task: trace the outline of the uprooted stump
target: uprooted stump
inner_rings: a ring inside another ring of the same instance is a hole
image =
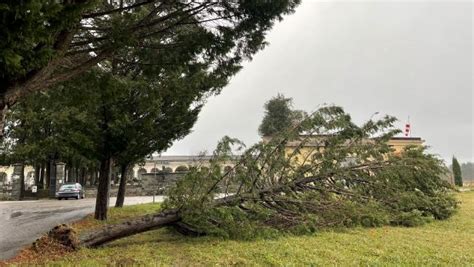
[[[27,259],[32,261],[36,260],[38,254],[46,255],[49,259],[53,259],[61,256],[73,251],[77,250],[79,247],[79,241],[76,234],[75,230],[69,226],[65,224],[61,224],[56,226],[52,229],[46,234],[36,240],[30,247],[23,250],[16,256],[16,258]]]
[[[48,232],[47,237],[68,249],[72,250],[76,250],[79,246],[79,239],[77,238],[76,231],[71,227],[65,224],[61,224],[56,226]]]

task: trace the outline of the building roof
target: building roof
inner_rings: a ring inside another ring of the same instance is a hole
[[[335,135],[329,134],[323,134],[313,135],[301,134],[303,135],[299,135],[299,139],[298,140],[294,140],[288,141],[287,145],[285,146],[290,147],[296,147],[300,145],[304,139],[306,143],[303,145],[306,147],[323,147],[326,145],[325,142],[328,137],[331,137]],[[425,141],[420,137],[393,137],[388,141],[419,141],[416,143],[423,142]],[[263,138],[264,142],[267,142],[272,138],[268,136],[264,136]],[[372,138],[365,140],[369,143]],[[349,142],[349,140],[346,141]]]
[[[212,156],[210,155],[161,155],[159,156],[154,156],[145,160],[150,161],[191,161],[208,160],[212,158]]]
[[[162,155],[160,156],[154,156],[151,158],[147,158],[146,161],[156,161],[175,162],[179,162],[200,161],[208,161],[214,157],[211,155]],[[239,157],[237,155],[233,157],[235,158]]]
[[[422,141],[422,138],[420,137],[392,137],[391,140],[407,140],[418,141]]]

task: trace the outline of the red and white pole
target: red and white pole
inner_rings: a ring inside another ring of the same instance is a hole
[[[411,126],[409,121],[409,117],[408,120],[408,121],[405,125],[405,136],[408,137],[411,133]]]

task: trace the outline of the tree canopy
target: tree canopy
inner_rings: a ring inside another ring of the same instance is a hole
[[[265,112],[264,117],[259,127],[259,132],[261,136],[271,136],[275,135],[292,127],[304,118],[305,114],[303,111],[295,110],[292,109],[292,98],[286,98],[283,94],[279,94],[275,97],[274,97],[264,104]]]
[[[463,186],[463,180],[462,176],[461,167],[456,157],[453,157],[452,162],[452,172],[453,170],[454,181],[455,185],[459,186]]]
[[[98,201],[107,191],[112,159],[124,167],[155,151],[160,151],[189,132],[206,97],[218,93],[241,67],[242,60],[251,59],[252,55],[265,46],[265,34],[282,15],[292,13],[300,0],[288,0],[275,2],[261,1],[166,1],[150,0],[103,1],[66,0],[62,1],[8,1],[0,5],[0,15],[4,22],[0,28],[0,90],[1,131],[3,137],[4,119],[9,108],[29,96],[38,97],[35,106],[41,110],[42,118],[18,109],[9,124],[9,142],[15,146],[13,155],[21,155],[25,160],[44,156],[50,161],[70,156],[69,161],[99,165],[100,172]],[[42,124],[40,132],[31,132],[27,126],[15,131],[24,122]],[[103,209],[100,218],[105,219],[107,206],[103,200],[100,205]],[[39,101],[43,96],[54,108],[49,108]],[[48,93],[47,88],[53,88],[59,92]],[[33,110],[25,104],[25,111]],[[29,135],[19,139],[20,134]],[[123,167],[122,173],[128,173]]]
[[[6,111],[20,99],[33,92],[46,89],[75,77],[104,62],[111,62],[115,68],[139,73],[142,65],[153,65],[154,61],[137,60],[137,51],[154,51],[170,66],[185,63],[195,65],[204,64],[208,72],[213,72],[225,79],[237,71],[242,60],[250,57],[265,45],[264,36],[276,20],[282,19],[282,15],[293,12],[300,0],[266,1],[185,1],[135,0],[113,1],[108,0],[16,1],[10,0],[0,4],[0,17],[2,21],[0,28],[0,109],[3,117]],[[176,57],[174,51],[179,51],[183,57]],[[156,68],[163,68],[162,63]],[[170,52],[173,56],[167,57]]]
[[[70,157],[94,163],[105,170],[110,168],[102,164],[111,164],[110,159],[123,168],[122,177],[127,173],[127,168],[153,153],[162,151],[170,146],[174,140],[184,137],[190,130],[196,120],[206,96],[214,90],[218,90],[223,83],[219,77],[207,76],[198,68],[184,69],[182,66],[179,72],[171,71],[159,78],[142,74],[131,79],[127,76],[116,75],[96,69],[64,84],[47,94],[34,94],[14,108],[8,125],[17,125],[10,127],[8,133],[12,154],[24,162],[39,161],[47,156],[57,161],[71,162]],[[101,176],[108,176],[109,172],[101,173]],[[100,177],[99,187],[104,179]],[[29,137],[21,139],[21,135]],[[28,124],[22,125],[23,120]],[[102,195],[100,189],[98,195]]]

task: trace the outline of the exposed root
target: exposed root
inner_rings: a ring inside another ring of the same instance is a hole
[[[77,238],[75,230],[69,226],[65,224],[55,226],[52,230],[49,231],[47,236],[51,239],[54,240],[61,245],[70,250],[75,250],[79,248],[79,239]]]

